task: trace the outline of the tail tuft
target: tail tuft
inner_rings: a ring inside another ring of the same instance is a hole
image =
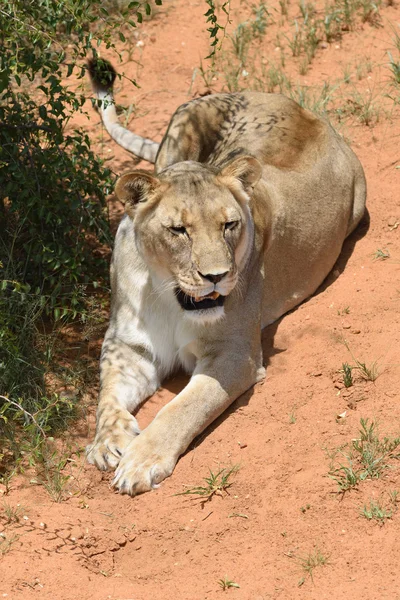
[[[117,76],[117,73],[111,64],[106,60],[98,58],[88,59],[87,66],[91,81],[94,94],[96,95],[98,100],[97,107],[104,125],[111,137],[121,146],[139,158],[155,163],[156,158],[159,147],[159,144],[149,139],[142,137],[131,132],[119,123],[113,95],[113,85]]]
[[[98,58],[94,58],[87,61],[88,70],[93,87],[95,92],[112,92],[113,85],[117,76],[117,73],[109,61]]]

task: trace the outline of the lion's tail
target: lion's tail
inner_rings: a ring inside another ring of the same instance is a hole
[[[113,85],[116,78],[117,74],[111,63],[103,59],[92,59],[88,61],[88,69],[94,93],[100,101],[99,110],[104,126],[111,137],[121,146],[136,156],[151,163],[155,163],[156,156],[159,148],[159,144],[149,139],[144,138],[131,132],[120,124],[117,115],[113,93]]]

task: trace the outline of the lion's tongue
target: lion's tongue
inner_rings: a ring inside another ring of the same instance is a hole
[[[221,295],[217,292],[215,291],[205,296],[199,297],[194,297],[195,302],[199,302],[204,300],[206,299],[210,299],[215,300]]]

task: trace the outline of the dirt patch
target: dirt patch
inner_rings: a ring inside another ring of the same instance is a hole
[[[349,140],[366,170],[370,223],[365,222],[346,243],[335,268],[316,296],[264,331],[263,341],[268,373],[265,382],[240,398],[181,458],[174,473],[158,490],[133,499],[114,493],[110,487],[111,474],[102,474],[86,464],[81,453],[73,454],[65,473],[70,476],[62,490],[63,503],[54,503],[46,490],[26,477],[12,480],[10,489],[0,501],[0,595],[15,600],[39,597],[55,600],[178,598],[184,600],[216,599],[224,594],[243,599],[264,600],[268,598],[317,600],[339,598],[396,600],[399,596],[400,517],[395,493],[400,487],[399,470],[394,459],[378,478],[367,477],[354,489],[339,495],[337,484],[328,476],[335,453],[344,464],[345,445],[359,436],[360,418],[378,421],[381,435],[394,436],[400,431],[399,375],[400,363],[400,284],[399,117],[396,105],[388,100],[390,77],[388,50],[394,55],[393,26],[399,34],[399,12],[396,6],[381,7],[381,28],[366,22],[329,44],[320,45],[305,75],[298,74],[298,63],[286,49],[287,72],[302,84],[318,86],[343,80],[333,102],[332,120]],[[130,77],[136,77],[139,54],[143,65],[139,72],[140,90],[124,81],[116,87],[117,101],[124,105],[135,103],[134,131],[159,141],[175,108],[207,87],[199,75],[193,80],[193,72],[207,52],[207,38],[204,32],[205,3],[176,0],[167,5],[132,38],[124,56],[123,70]],[[201,485],[209,472],[240,464],[229,489],[206,502],[178,495],[190,485]],[[132,159],[103,133],[97,116],[92,112],[87,128],[102,154],[117,173],[133,167]],[[185,378],[177,376],[145,404],[137,417],[142,428],[184,386]],[[269,61],[281,52],[275,41],[279,25],[280,3],[276,3],[273,23],[258,48]],[[94,433],[94,405],[86,421],[75,426],[72,442],[81,450]],[[343,363],[356,367],[358,362],[370,369],[375,362],[379,377],[369,382],[358,366],[352,370],[353,385],[347,388],[343,384]],[[376,112],[370,126],[363,124],[356,104],[372,93]],[[361,512],[372,500],[392,514],[384,520],[369,519]],[[120,217],[121,207],[113,203],[113,214]],[[350,73],[349,89],[344,81],[346,68]],[[293,19],[300,10],[289,5]],[[222,87],[222,76],[212,84]],[[229,580],[241,587],[228,587]],[[364,76],[357,78],[362,65]]]

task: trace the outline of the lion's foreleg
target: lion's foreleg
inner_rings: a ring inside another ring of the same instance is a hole
[[[179,457],[187,448],[194,438],[212,422],[240,395],[263,377],[264,371],[261,365],[261,350],[256,361],[250,357],[222,355],[217,359],[200,361],[190,382],[180,394],[160,411],[153,421],[129,446],[123,456],[117,469],[114,484],[121,492],[133,495],[149,490],[171,474]]]
[[[126,448],[140,432],[136,419],[131,413],[137,408],[142,401],[156,391],[159,385],[158,374],[150,353],[142,347],[131,346],[112,336],[107,336],[103,345],[100,367],[101,373],[101,385],[97,416],[96,434],[94,442],[87,447],[87,457],[88,461],[103,470],[116,467]]]

